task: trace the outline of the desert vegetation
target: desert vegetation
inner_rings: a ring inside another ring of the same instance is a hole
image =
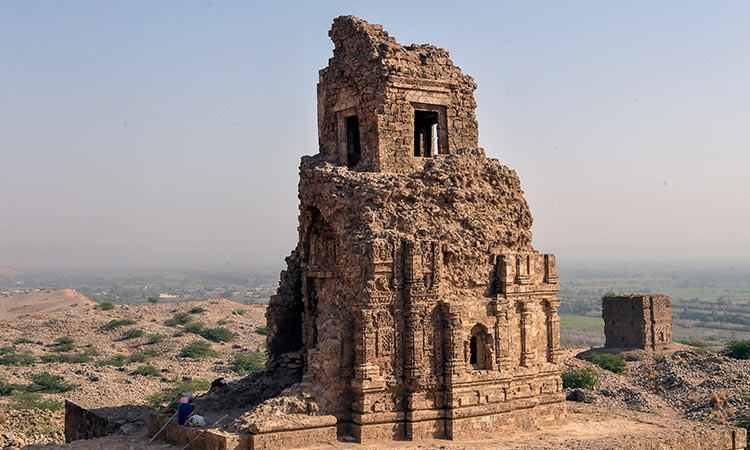
[[[565,371],[562,375],[563,387],[567,389],[595,389],[598,384],[600,375],[597,371],[591,368],[584,368],[582,369],[574,369]]]
[[[262,369],[265,365],[266,359],[266,355],[258,350],[254,352],[246,353],[235,353],[234,356],[233,367],[234,371],[241,375],[247,375],[257,370]]]

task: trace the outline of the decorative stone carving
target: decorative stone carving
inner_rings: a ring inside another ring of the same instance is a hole
[[[303,392],[319,413],[336,416],[339,432],[347,432],[362,442],[384,439],[457,438],[491,431],[508,423],[511,413],[532,420],[538,414],[561,416],[563,401],[560,383],[558,289],[554,255],[536,253],[531,244],[531,216],[516,173],[478,150],[473,79],[454,66],[445,50],[428,45],[401,46],[379,26],[351,16],[337,17],[329,34],[336,45],[328,66],[320,72],[318,95],[319,154],[301,159],[299,192],[299,242],[269,309],[269,361],[283,359],[282,350],[304,353],[305,369],[300,383],[284,392]],[[278,345],[284,334],[298,331],[300,338]]]

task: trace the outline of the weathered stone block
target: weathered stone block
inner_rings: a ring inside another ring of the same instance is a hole
[[[630,294],[619,296],[605,296],[602,300],[602,314],[607,348],[635,348],[651,350],[660,350],[668,348],[672,342],[672,325],[671,300],[668,295],[658,294]]]

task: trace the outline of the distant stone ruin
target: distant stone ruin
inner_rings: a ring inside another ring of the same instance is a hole
[[[349,15],[336,18],[329,34],[336,46],[327,68],[321,70],[318,91],[319,154],[301,158],[299,188],[299,239],[267,310],[269,360],[266,368],[217,397],[233,407],[243,398],[248,412],[234,421],[231,430],[250,434],[251,446],[258,448],[301,446],[344,438],[364,442],[398,439],[470,438],[553,423],[564,417],[560,357],[558,280],[554,255],[538,253],[531,245],[532,218],[515,172],[485,155],[478,145],[473,79],[454,66],[445,50],[429,45],[402,46],[379,26]]]
[[[604,320],[605,341],[605,348],[633,348],[651,350],[661,350],[669,348],[672,343],[672,324],[671,301],[669,295],[657,294],[629,294],[620,296],[605,296],[602,300],[602,316]]]

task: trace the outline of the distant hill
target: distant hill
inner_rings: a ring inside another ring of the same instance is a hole
[[[61,290],[36,290],[28,293],[9,295],[0,295],[0,320],[6,320],[13,319],[24,316],[32,316],[51,312],[72,310],[78,308],[87,308],[96,304],[76,291],[69,289]]]
[[[0,265],[0,275],[12,277],[24,275],[25,273],[26,272],[21,269],[5,265]]]

